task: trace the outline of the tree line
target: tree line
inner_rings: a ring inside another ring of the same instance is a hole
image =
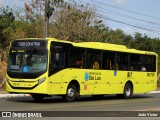
[[[49,22],[49,37],[54,37],[54,38],[77,42],[85,41],[89,41],[104,42],[124,45],[130,48],[149,51],[153,51],[160,55],[160,38],[153,38],[149,37],[145,34],[142,34],[137,32],[133,35],[129,35],[125,33],[121,29],[114,30],[110,29],[104,22],[104,21],[96,16],[96,9],[89,5],[84,5],[76,2],[72,0],[65,2],[62,0],[50,0],[48,11],[50,17]],[[42,38],[44,34],[44,16],[45,12],[44,1],[33,0],[29,3],[25,3],[24,8],[12,8],[7,6],[0,8],[0,43],[1,61],[5,61],[6,56],[6,52],[9,46],[11,40],[22,38]]]

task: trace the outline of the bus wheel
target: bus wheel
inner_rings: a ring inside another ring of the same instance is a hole
[[[43,100],[44,96],[45,95],[39,94],[31,94],[33,99],[37,101],[39,101]]]
[[[133,89],[130,83],[126,83],[125,88],[124,86],[123,98],[128,99],[128,98],[132,98],[133,94]]]
[[[125,87],[124,88],[123,94],[117,94],[115,95],[119,98],[123,98],[127,99],[132,98],[133,94],[133,88],[130,83],[126,83]]]
[[[73,84],[72,84],[68,86],[67,90],[66,95],[62,96],[63,99],[65,99],[65,101],[70,102],[72,102],[76,100],[77,93],[77,89],[75,85]]]

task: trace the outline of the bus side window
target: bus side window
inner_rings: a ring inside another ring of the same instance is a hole
[[[115,59],[115,52],[111,51],[103,51],[103,57],[102,64],[102,68],[106,70],[113,70],[114,68],[113,67]]]
[[[50,51],[50,66],[53,67],[64,67],[65,63],[65,54],[63,50],[64,49],[53,49],[53,47]]]
[[[118,70],[119,68],[118,62],[117,64],[116,62],[114,63],[112,68],[114,69],[112,70]]]
[[[55,66],[55,61],[54,57],[55,53],[53,50],[51,50],[50,55],[50,66],[53,66],[51,67]]]
[[[86,68],[91,69],[101,69],[102,67],[101,62],[102,64],[102,51],[99,50],[95,51],[97,50],[88,49],[87,51],[86,64],[87,64]]]
[[[78,68],[83,68],[83,59],[77,59],[75,62],[75,67]]]
[[[141,71],[146,71],[146,67],[144,66],[142,66],[141,69]]]
[[[56,66],[60,67],[64,67],[65,65],[65,54],[63,50],[58,51],[56,52],[56,56],[54,57],[56,57],[55,62],[56,62]]]
[[[129,67],[130,69],[128,70],[135,71],[141,71],[140,64],[140,59],[141,55],[140,54],[136,54],[132,53],[130,55],[129,63]]]
[[[95,69],[99,69],[99,62],[96,62],[96,60],[93,64],[92,68]]]
[[[84,68],[85,58],[85,49],[81,48],[71,48],[70,50],[69,63],[70,67],[77,68]]]
[[[113,69],[112,66],[112,61],[108,60],[107,61],[107,66],[106,64],[107,69],[112,70]]]

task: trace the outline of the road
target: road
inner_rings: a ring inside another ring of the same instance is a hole
[[[31,96],[27,97],[22,97],[4,98],[0,98],[0,111],[8,111],[16,112],[32,111],[30,112],[36,111],[34,112],[40,111],[40,112],[44,111],[48,111],[48,117],[52,116],[53,117],[66,117],[69,113],[69,117],[79,117],[79,119],[82,119],[82,117],[106,117],[115,117],[115,119],[117,114],[119,118],[120,117],[131,117],[133,116],[138,117],[139,113],[142,117],[145,113],[146,115],[151,114],[157,114],[158,118],[154,116],[154,119],[159,119],[160,115],[160,93],[153,93],[151,94],[136,95],[131,99],[119,99],[114,95],[108,95],[101,99],[93,99],[93,98],[89,96],[81,97],[81,99],[75,102],[68,103],[63,101],[62,101],[61,97],[57,97],[53,96],[52,98],[45,98],[43,101],[39,102],[34,101]],[[57,112],[57,111],[61,111],[62,112]],[[75,116],[72,115],[75,114]],[[70,111],[68,112],[65,111]]]

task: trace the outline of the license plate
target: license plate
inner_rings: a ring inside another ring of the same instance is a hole
[[[16,87],[32,87],[32,84],[30,83],[24,83],[17,82],[13,83],[13,86]]]

